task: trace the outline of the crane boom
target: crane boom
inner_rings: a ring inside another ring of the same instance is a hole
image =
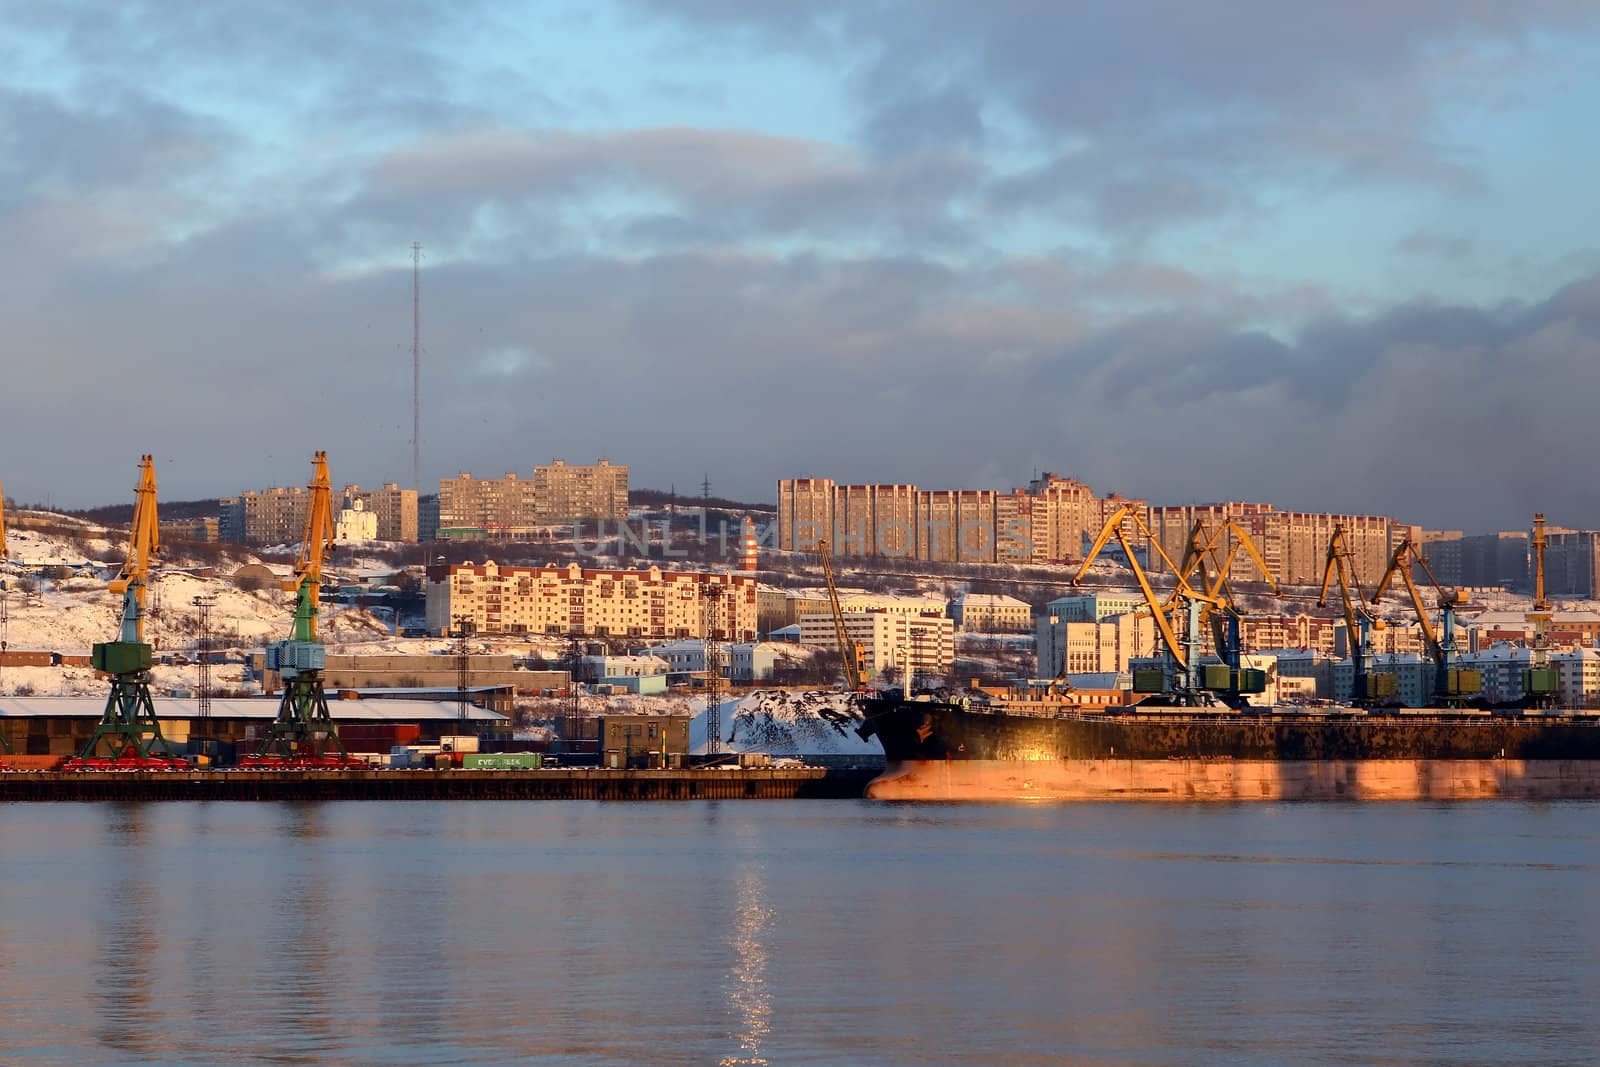
[[[317,451],[313,459],[314,469],[312,481],[308,484],[309,498],[299,558],[292,578],[281,583],[284,590],[297,593],[297,603],[292,640],[300,642],[319,642],[317,622],[319,611],[323,562],[334,550],[334,530],[331,508],[331,484],[325,451]]]
[[[838,649],[842,660],[846,684],[852,692],[860,692],[866,689],[861,648],[848,640],[831,561],[830,545],[827,540],[820,540],[816,545],[821,560]]]
[[[1124,525],[1129,520],[1146,539],[1152,552],[1157,553],[1176,577],[1173,603],[1178,598],[1215,603],[1215,598],[1192,588],[1179,567],[1167,556],[1147,524],[1130,505],[1123,505],[1108,518],[1072,581],[1071,585],[1078,586],[1099,554],[1113,537],[1117,539],[1153,616],[1163,643],[1180,671],[1188,671],[1189,657],[1173,628],[1170,616],[1174,607],[1157,595],[1137,557]]]
[[[1412,539],[1408,536],[1401,541],[1392,554],[1388,565],[1374,592],[1371,602],[1375,605],[1381,600],[1397,573],[1406,588],[1414,611],[1418,619],[1430,657],[1438,660],[1442,655],[1439,638],[1427,607],[1411,573],[1411,565],[1415,557],[1415,552]]]
[[[140,457],[140,473],[126,559],[109,583],[110,592],[123,596],[119,640],[95,643],[91,649],[91,665],[111,678],[111,687],[102,717],[77,759],[65,764],[68,770],[90,769],[111,761],[112,765],[133,767],[172,766],[177,756],[164,737],[148,690],[154,649],[144,641],[144,620],[147,588],[151,578],[152,561],[161,551],[157,513],[157,489],[152,457],[147,454]]]
[[[4,501],[3,485],[0,485],[0,560],[5,560],[8,556],[6,541],[5,510]]]
[[[1325,607],[1331,582],[1337,580],[1349,640],[1353,643],[1362,629],[1362,623],[1371,621],[1371,613],[1366,604],[1359,587],[1354,581],[1348,563],[1349,550],[1345,541],[1342,525],[1335,527],[1328,545],[1321,587],[1317,603],[1318,607]],[[1351,594],[1351,588],[1355,588],[1355,600]]]
[[[124,597],[121,641],[133,643],[143,643],[143,626],[152,559],[161,553],[157,512],[157,487],[152,455],[144,454],[140,461],[141,476],[136,491],[136,500],[126,558],[118,573],[109,583],[110,592]]]

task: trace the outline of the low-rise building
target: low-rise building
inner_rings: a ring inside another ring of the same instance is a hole
[[[966,593],[951,600],[948,606],[948,614],[960,629],[967,632],[989,633],[1012,632],[1026,633],[1033,629],[1033,611],[1029,604],[1016,598],[1004,595]]]
[[[1135,611],[1145,606],[1144,598],[1137,594],[1098,592],[1094,593],[1070,595],[1050,601],[1041,614],[1041,618],[1055,617],[1063,622],[1096,622]]]
[[[666,571],[654,566],[640,570],[585,569],[575,564],[539,567],[501,566],[492,561],[480,564],[435,564],[426,570],[427,627],[431,633],[450,633],[464,617],[479,634],[503,633],[522,634],[550,633],[657,639],[712,636],[720,641],[750,641],[756,638],[756,581],[753,576],[711,571]]]
[[[1129,612],[1115,615],[1099,621],[1065,619],[1050,612],[1039,617],[1035,630],[1038,676],[1045,679],[1080,673],[1126,673],[1132,658],[1150,653],[1156,645],[1157,635],[1154,617]]]
[[[954,665],[954,622],[941,614],[915,615],[885,610],[847,612],[843,619],[847,641],[861,644],[869,672],[876,675],[892,667],[902,670],[908,661],[916,675],[945,675]],[[829,615],[804,615],[800,621],[802,645],[838,651],[838,645],[833,618]]]
[[[659,767],[675,756],[682,757],[690,751],[689,716],[606,715],[598,720],[597,734],[605,765],[629,768]]]

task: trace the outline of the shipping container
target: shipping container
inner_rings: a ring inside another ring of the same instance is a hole
[[[1137,669],[1132,672],[1132,688],[1135,693],[1161,693],[1165,688],[1165,675],[1162,669]]]
[[[14,755],[0,754],[0,768],[16,771],[54,771],[59,769],[68,757],[56,755]]]
[[[479,737],[475,735],[444,735],[439,738],[439,746],[442,751],[450,751],[459,753],[479,752]]]
[[[542,767],[543,758],[541,753],[469,753],[461,756],[463,769],[494,770],[516,770],[537,769]]]

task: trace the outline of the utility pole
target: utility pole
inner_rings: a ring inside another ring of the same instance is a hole
[[[215,594],[196,595],[192,600],[197,612],[197,718],[200,724],[202,740],[209,738],[211,721],[212,703],[211,668],[211,611],[216,599]]]
[[[458,733],[464,734],[468,732],[469,708],[470,655],[468,647],[468,637],[475,629],[472,617],[464,614],[455,615],[458,641],[457,656],[458,696]]]
[[[721,755],[720,723],[721,685],[718,615],[724,589],[721,585],[708,584],[703,588],[705,661],[706,665],[705,680],[707,726],[707,754],[711,756]]]

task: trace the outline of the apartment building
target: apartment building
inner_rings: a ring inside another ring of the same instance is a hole
[[[536,522],[550,523],[589,519],[622,520],[628,516],[629,467],[601,460],[592,465],[569,465],[560,459],[534,468],[533,495]]]
[[[658,567],[638,570],[583,569],[576,564],[536,567],[502,566],[490,561],[484,563],[436,564],[427,569],[426,591],[427,627],[431,633],[448,633],[463,617],[480,633],[513,634],[553,633],[659,639],[713,636],[719,640],[749,642],[756,637],[756,581],[752,576],[715,572],[664,571]]]
[[[1127,672],[1133,659],[1150,654],[1159,647],[1155,620],[1147,615],[1126,613],[1096,621],[1072,621],[1047,612],[1039,617],[1035,630],[1038,677],[1053,678],[1068,674]]]
[[[351,509],[357,500],[361,502],[363,510],[376,516],[376,540],[415,543],[419,538],[419,499],[416,489],[403,489],[393,482],[387,482],[379,490],[363,489],[358,485],[352,484],[345,486],[341,493],[344,508]]]
[[[1557,596],[1567,595],[1588,598],[1600,598],[1600,532],[1567,530],[1548,532],[1548,546],[1545,553],[1545,578],[1547,594]]]
[[[502,535],[538,525],[534,483],[509,472],[503,478],[475,478],[467,471],[454,478],[441,479],[439,494],[439,531],[483,531],[485,536]]]
[[[1161,551],[1157,552],[1131,526],[1127,529],[1135,552],[1153,573],[1169,569],[1163,554],[1175,564],[1181,561],[1194,523],[1202,518],[1215,529],[1232,522],[1246,531],[1279,583],[1307,585],[1319,582],[1334,529],[1342,526],[1357,579],[1369,587],[1382,575],[1394,546],[1408,530],[1387,517],[1286,511],[1261,502],[1232,502],[1152,507],[1147,501],[1111,494],[1101,497],[1080,481],[1045,472],[1022,490],[921,490],[912,485],[839,485],[827,478],[786,479],[778,483],[779,548],[789,551],[814,551],[817,541],[831,537],[835,555],[913,558],[935,562],[1070,563],[1080,561],[1108,519],[1124,506],[1149,523]],[[1243,551],[1234,559],[1234,572],[1240,580],[1260,579],[1259,568]],[[1219,553],[1224,559],[1235,546],[1232,532],[1220,538]]]
[[[945,675],[954,665],[954,622],[943,615],[917,615],[878,610],[845,612],[844,623],[847,641],[861,644],[869,673],[876,675],[892,667],[902,670],[908,660],[914,673],[922,675]],[[836,651],[838,644],[832,616],[819,614],[802,616],[799,622],[801,645]]]
[[[310,493],[302,486],[270,488],[260,491],[246,491],[238,496],[220,500],[219,534],[222,540],[255,545],[297,544],[303,537]]]
[[[835,482],[830,479],[800,478],[781,480],[778,485],[779,549],[785,551],[814,552],[818,541],[828,539],[835,529]]]
[[[163,521],[159,523],[160,535],[163,540],[180,540],[198,542],[217,542],[220,538],[220,519],[209,517],[198,517],[190,519]]]
[[[1048,473],[1025,490],[922,490],[907,484],[839,485],[830,479],[785,479],[778,483],[779,548],[786,551],[814,551],[817,541],[831,537],[834,555],[916,559],[938,562],[990,562],[1041,563],[1080,558],[1111,512],[1129,504],[1143,515],[1148,504],[1114,495],[1099,499],[1083,484]]]

